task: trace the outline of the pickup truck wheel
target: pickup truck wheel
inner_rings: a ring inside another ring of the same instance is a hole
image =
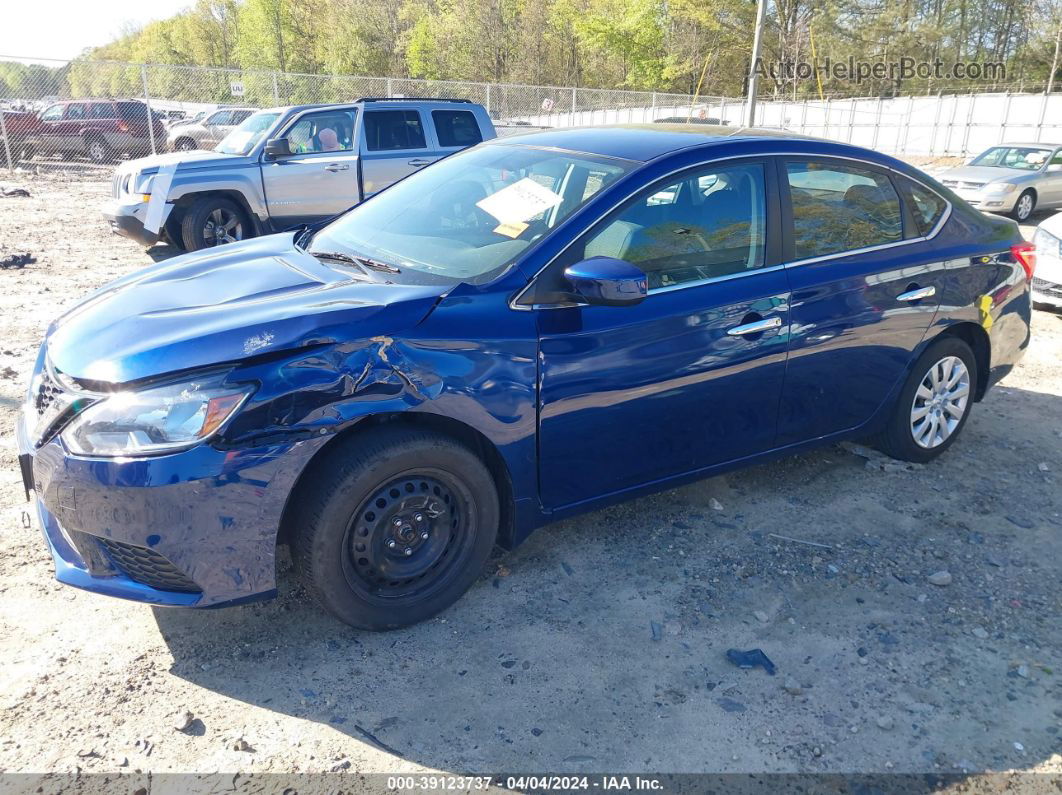
[[[294,504],[292,552],[297,572],[319,604],[348,625],[369,630],[388,630],[415,624],[447,608],[469,588],[481,572],[495,543],[499,521],[499,501],[491,474],[478,456],[465,446],[445,436],[428,431],[390,426],[374,429],[326,453],[327,458],[317,464],[310,481]]]
[[[181,237],[186,251],[192,251],[238,241],[253,235],[242,209],[231,200],[219,197],[207,197],[197,200],[187,211],[181,224]]]
[[[107,163],[114,159],[110,148],[104,139],[97,136],[87,137],[85,141],[85,151],[90,161],[94,163]]]

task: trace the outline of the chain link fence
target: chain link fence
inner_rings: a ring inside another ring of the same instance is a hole
[[[107,165],[120,158],[187,148],[211,148],[253,109],[289,104],[346,102],[365,96],[467,99],[485,106],[502,134],[527,128],[658,122],[717,123],[740,126],[748,114],[744,98],[585,88],[291,73],[265,71],[84,61],[0,58],[0,166],[90,167]],[[901,155],[965,156],[1004,141],[1062,142],[1062,93],[973,93],[969,94],[801,100],[765,98],[757,102],[757,125],[858,144]]]

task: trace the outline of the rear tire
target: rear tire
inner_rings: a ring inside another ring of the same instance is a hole
[[[919,463],[925,463],[939,456],[953,444],[964,427],[973,404],[978,375],[976,358],[968,345],[957,337],[945,337],[932,343],[915,362],[894,406],[886,428],[875,440],[876,446],[886,454],[897,459]]]
[[[297,572],[318,603],[344,623],[367,630],[391,630],[423,621],[450,606],[472,585],[484,567],[496,540],[500,514],[498,497],[491,473],[475,453],[447,436],[414,428],[386,426],[370,430],[326,453],[296,497],[292,523],[292,554]]]
[[[185,213],[181,226],[181,239],[185,250],[190,252],[252,237],[253,232],[244,212],[234,201],[218,196],[206,196],[196,201]]]

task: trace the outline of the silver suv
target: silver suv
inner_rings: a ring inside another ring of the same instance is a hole
[[[268,109],[254,113],[224,138],[213,151],[175,152],[128,161],[119,165],[112,184],[112,197],[102,211],[114,231],[148,246],[164,240],[187,250],[195,250],[319,221],[340,214],[410,173],[452,153],[497,136],[486,109],[466,100],[430,100],[364,97],[349,104],[307,105]]]

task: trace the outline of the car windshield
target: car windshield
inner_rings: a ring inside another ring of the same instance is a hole
[[[219,153],[245,155],[255,146],[275,123],[280,114],[275,112],[259,112],[250,116],[221,140],[214,150]]]
[[[467,149],[403,180],[342,216],[313,237],[310,253],[341,253],[454,280],[481,283],[489,280],[585,202],[636,164],[627,161],[579,154],[496,144]]]
[[[1031,171],[1039,170],[1047,160],[1051,153],[1051,149],[1035,147],[1010,146],[1008,147],[993,147],[982,154],[972,161],[970,165],[979,166],[1009,168]]]

